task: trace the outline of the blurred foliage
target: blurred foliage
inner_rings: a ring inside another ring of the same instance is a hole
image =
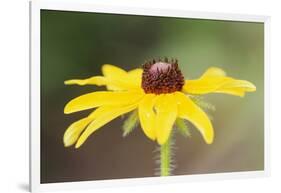
[[[129,114],[126,120],[124,121],[122,129],[123,129],[123,137],[126,137],[128,135],[136,128],[139,123],[138,112],[137,110],[132,111],[134,112],[129,113]]]

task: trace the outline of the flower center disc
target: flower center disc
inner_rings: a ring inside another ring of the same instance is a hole
[[[169,61],[166,57],[163,62],[160,58],[158,61],[154,60],[146,62],[143,66],[142,83],[142,88],[144,89],[145,93],[152,93],[156,94],[171,93],[181,90],[184,84],[184,77],[178,67],[178,61],[173,59]]]

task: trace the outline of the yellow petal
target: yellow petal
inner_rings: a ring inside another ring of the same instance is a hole
[[[251,82],[244,80],[236,80],[231,78],[230,81],[223,85],[221,89],[228,89],[233,88],[233,89],[237,88],[242,89],[248,92],[252,92],[257,90],[256,89],[255,84],[254,86]]]
[[[105,77],[109,77],[115,79],[121,79],[128,74],[127,73],[125,70],[124,70],[116,66],[109,64],[104,64],[102,67],[102,72]]]
[[[119,91],[134,90],[141,89],[141,83],[142,69],[137,68],[128,72],[118,67],[108,64],[106,64],[102,66],[102,71],[104,75],[105,76],[95,76],[85,79],[76,79],[68,80],[64,82],[67,85],[71,85],[76,84],[81,86],[85,85],[89,85],[106,86],[108,90]]]
[[[187,80],[185,81],[185,85],[183,87],[183,91],[190,94],[199,94],[218,93],[222,93],[240,96],[244,96],[245,92],[252,92],[256,90],[256,88],[253,84],[248,81],[242,80],[237,80],[230,77],[226,77],[224,71],[218,68],[209,68],[199,79],[195,80]]]
[[[228,81],[230,82],[223,85],[223,86],[215,91],[214,92],[218,93],[222,93],[234,95],[242,97],[245,95],[245,92],[252,92],[256,90],[256,87],[251,83],[247,81],[243,80],[236,80],[232,79],[234,80]]]
[[[209,68],[208,68],[206,72],[201,76],[201,78],[208,77],[213,77],[226,76],[226,74],[222,69],[215,67],[211,67]]]
[[[100,76],[93,76],[93,77],[85,79],[74,79],[68,80],[64,82],[67,85],[78,85],[82,86],[87,85],[107,86],[107,89],[110,90],[117,91],[121,91],[128,90],[128,87],[121,82],[112,80],[106,77]]]
[[[155,103],[156,95],[152,94],[146,94],[139,104],[138,111],[140,123],[143,130],[147,137],[151,139],[151,140],[155,140],[156,138],[155,118],[155,113],[153,109],[154,103]]]
[[[110,90],[128,90],[128,85],[127,87],[126,81],[122,81],[128,76],[126,71],[116,66],[109,64],[104,64],[102,67],[102,72],[103,74],[106,78],[111,84],[107,84],[107,89]]]
[[[111,83],[107,85],[107,89],[112,90],[125,90],[140,89],[141,87],[141,73],[140,69],[130,70],[132,71],[127,72],[124,70],[120,68],[109,64],[105,64],[102,68],[102,71],[104,75],[108,80]]]
[[[243,80],[237,80],[230,78],[229,77],[229,81],[225,81],[225,84],[224,84],[218,88],[214,91],[212,92],[217,93],[221,93],[234,95],[242,97],[245,95],[245,92],[252,92],[256,90],[256,87],[251,83],[247,81]]]
[[[199,108],[191,99],[180,92],[175,92],[176,100],[178,103],[178,116],[189,121],[199,130],[207,144],[211,144],[213,142],[214,134],[213,128],[210,120],[204,111]]]
[[[122,105],[131,104],[136,101],[140,99],[143,95],[142,91],[136,92],[127,91],[121,92],[102,91],[98,92],[95,92],[86,94],[78,97],[72,100],[65,106],[64,113],[67,114],[75,112],[89,109],[104,105]]]
[[[65,132],[63,137],[64,145],[67,147],[73,145],[78,139],[81,134],[85,129],[87,125],[102,114],[110,109],[112,109],[115,107],[113,106],[104,106],[101,108],[99,108],[94,111],[88,116],[85,118],[79,120],[71,124]]]
[[[68,147],[74,144],[75,143],[82,132],[86,127],[93,119],[86,117],[71,124],[67,129],[64,134],[63,140],[65,147]]]
[[[141,87],[142,76],[143,70],[138,68],[139,69],[135,69],[128,72],[128,82],[129,82],[133,85],[130,87]]]
[[[229,89],[226,88],[222,89],[214,91],[214,93],[220,93],[233,95],[243,97],[245,94],[245,90],[240,88],[233,88]]]
[[[133,87],[131,86],[130,85],[128,79],[128,77],[123,77],[122,80],[117,80],[111,79],[107,77],[97,76],[92,77],[87,79],[76,79],[68,80],[64,82],[67,85],[81,85],[79,86],[89,85],[106,86],[108,90],[119,91],[123,91],[128,90]],[[134,88],[142,88],[139,86],[135,86],[136,85],[141,85],[137,83],[134,83]],[[132,82],[137,82],[135,80]]]
[[[142,77],[143,69],[140,68],[136,68],[136,69],[128,71],[128,75],[131,77],[136,78],[138,79]]]
[[[156,115],[157,138],[158,144],[162,145],[167,141],[169,137],[175,121],[177,116],[177,103],[175,99],[174,94],[163,94],[158,97],[155,105]]]
[[[222,87],[225,82],[225,78],[217,77],[219,78],[207,78],[195,80],[187,80],[186,79],[185,84],[183,87],[183,91],[190,94],[205,94],[213,92],[219,88]]]
[[[84,79],[76,79],[68,80],[64,82],[67,85],[71,85],[76,84],[81,86],[86,85],[95,85],[102,86],[108,84],[108,82],[106,78],[101,76],[95,76],[90,78]]]
[[[94,121],[91,122],[79,138],[75,146],[75,148],[79,148],[86,140],[89,136],[101,127],[109,122],[114,119],[121,115],[129,112],[133,110],[137,107],[138,103],[138,102],[135,103],[130,105],[124,106],[104,106],[97,109],[98,113],[96,114],[100,115],[96,117]]]

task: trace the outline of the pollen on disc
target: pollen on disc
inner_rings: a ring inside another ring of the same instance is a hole
[[[149,70],[151,73],[154,73],[158,71],[166,72],[172,65],[170,63],[158,62],[154,64],[153,64]]]

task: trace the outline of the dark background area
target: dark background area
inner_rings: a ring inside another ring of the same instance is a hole
[[[146,138],[139,127],[127,137],[123,138],[121,129],[124,119],[118,118],[101,128],[91,136],[81,148],[77,149],[73,147],[65,148],[62,141],[64,132],[71,123],[87,115],[90,111],[81,112],[68,115],[63,114],[63,109],[66,103],[73,98],[86,93],[106,89],[102,87],[88,86],[67,86],[62,83],[66,80],[76,78],[84,78],[101,74],[101,66],[107,63],[116,65],[127,70],[139,67],[144,61],[154,57],[174,57],[178,59],[180,67],[184,73],[186,79],[198,78],[208,67],[215,66],[223,68],[230,76],[251,81],[257,86],[257,92],[247,94],[244,98],[218,94],[206,95],[205,99],[216,106],[216,111],[212,113],[215,132],[215,139],[212,145],[205,144],[202,137],[196,129],[191,127],[192,138],[185,138],[176,134],[175,164],[176,168],[172,174],[178,175],[243,171],[264,170],[264,91],[263,44],[264,26],[260,23],[255,23],[155,17],[134,16],[42,10],[41,15],[41,183],[62,182],[155,176],[157,148],[157,144]]]

